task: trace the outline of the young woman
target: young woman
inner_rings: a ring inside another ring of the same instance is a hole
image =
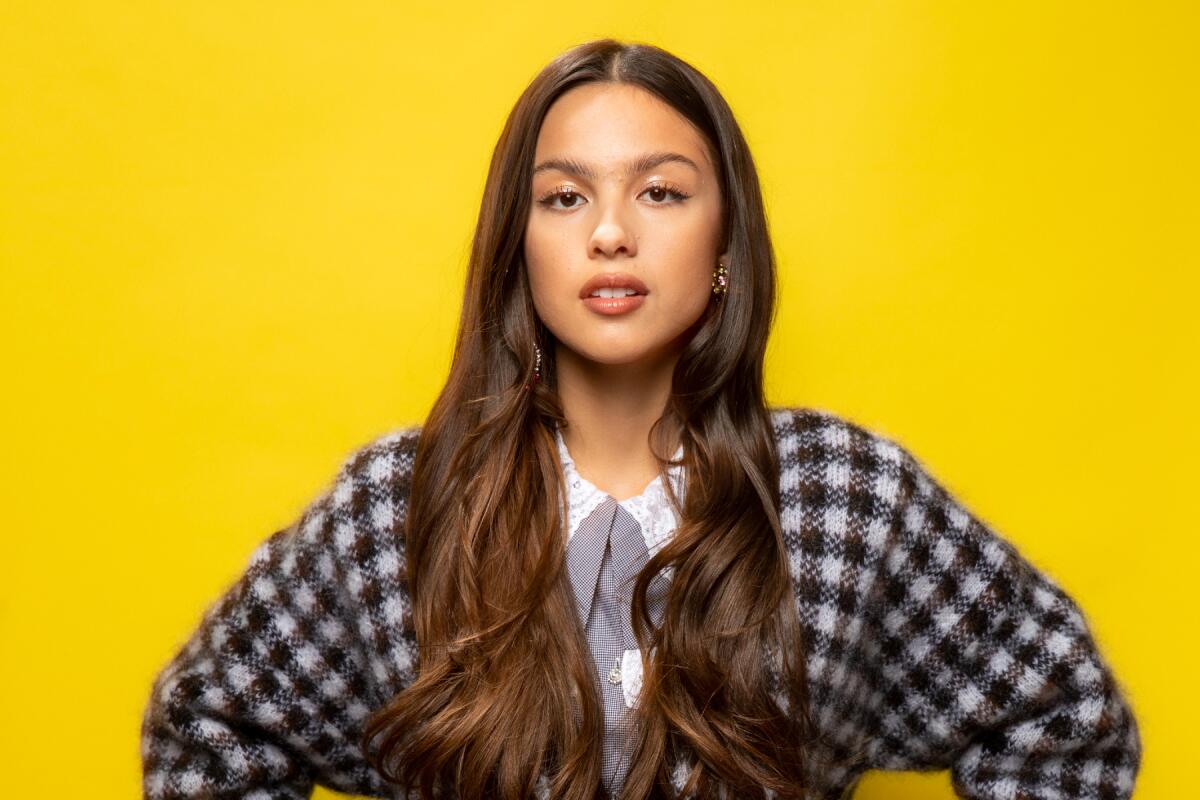
[[[774,261],[753,161],[730,109],[705,76],[659,48],[602,40],[576,47],[550,63],[520,97],[495,148],[474,239],[456,351],[445,387],[424,426],[390,432],[360,447],[293,525],[272,535],[155,682],[141,731],[146,797],[306,798],[315,784],[358,795],[473,798],[846,797],[865,770],[950,770],[956,792],[970,798],[1122,798],[1130,795],[1142,752],[1135,719],[1073,600],[956,500],[902,446],[827,411],[766,405],[762,371],[775,291]]]

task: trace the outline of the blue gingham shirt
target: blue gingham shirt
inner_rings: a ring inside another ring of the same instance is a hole
[[[642,661],[630,620],[633,579],[649,557],[668,540],[679,522],[663,488],[661,476],[656,476],[637,496],[618,501],[580,475],[559,430],[555,432],[568,493],[568,545],[567,564],[578,610],[596,666],[605,725],[602,753],[602,780],[615,797],[629,768],[629,753],[624,749],[634,741],[627,724],[642,683]],[[660,622],[669,571],[652,580],[648,595],[650,615],[656,623]],[[676,491],[682,494],[684,483],[682,466],[673,466],[667,471]],[[683,454],[680,446],[671,460],[679,460]]]

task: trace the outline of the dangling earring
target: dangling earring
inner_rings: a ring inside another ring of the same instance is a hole
[[[541,378],[542,352],[539,346],[535,342],[535,361],[533,381],[535,383],[540,382]]]
[[[717,269],[713,272],[712,289],[712,294],[719,299],[726,293],[728,284],[728,275],[725,267],[722,263],[718,262]]]

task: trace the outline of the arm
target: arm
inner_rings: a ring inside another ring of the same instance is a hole
[[[1077,604],[1047,576],[1034,568],[1015,548],[968,511],[908,453],[900,449],[896,502],[880,571],[881,595],[872,607],[869,624],[878,643],[879,685],[884,688],[879,737],[871,766],[883,769],[950,769],[954,790],[963,798],[1129,798],[1140,762],[1141,746],[1136,721]]]
[[[171,798],[308,798],[315,783],[357,794],[384,794],[384,785],[361,753],[359,738],[367,715],[383,699],[376,678],[391,678],[388,665],[404,661],[390,645],[403,649],[403,643],[379,632],[403,610],[396,552],[383,552],[379,533],[399,510],[390,490],[396,472],[378,468],[381,462],[396,466],[386,452],[364,448],[345,462],[331,488],[310,504],[293,524],[272,534],[255,552],[242,576],[205,613],[198,627],[154,681],[140,730],[144,796],[152,800]]]

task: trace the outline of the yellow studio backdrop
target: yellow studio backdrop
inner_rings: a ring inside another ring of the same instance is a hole
[[[780,263],[780,310],[768,361],[771,402],[829,408],[903,442],[978,513],[1078,600],[1138,715],[1145,751],[1137,799],[1190,796],[1196,718],[1195,545],[1197,280],[1197,13],[1192,2],[926,2],[494,4],[146,2],[54,4],[9,0],[0,11],[0,251],[4,369],[5,514],[0,601],[0,709],[3,797],[136,797],[141,788],[137,730],[151,681],[268,534],[292,520],[353,448],[388,429],[422,420],[447,372],[470,237],[492,146],[518,93],[549,58],[582,40],[608,35],[663,45],[711,75],[739,115],[760,169]],[[868,775],[857,798],[951,798],[948,773]]]

